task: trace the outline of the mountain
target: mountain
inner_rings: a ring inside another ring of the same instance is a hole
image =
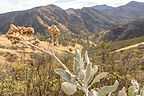
[[[50,6],[38,7],[23,11],[11,12],[3,14],[0,14],[0,22],[1,20],[0,28],[0,32],[4,33],[7,32],[8,29],[10,24],[12,23],[18,26],[18,25],[21,26],[30,26],[34,27],[36,32],[40,32],[43,33],[47,32],[47,27],[48,27],[47,25],[57,24],[56,25],[59,23],[65,23],[68,19],[69,17],[66,12],[62,9],[54,5],[48,5]]]
[[[144,3],[138,2],[134,2],[134,1],[122,6],[110,9],[98,10],[91,7],[85,7],[81,9],[73,9],[71,8],[67,10],[64,10],[59,7],[52,4],[51,5],[36,7],[28,10],[11,12],[2,14],[0,14],[0,32],[2,33],[6,33],[8,30],[11,23],[16,25],[17,26],[30,26],[35,28],[35,32],[38,33],[44,34],[48,32],[48,26],[50,26],[53,24],[57,25],[62,33],[65,35],[70,34],[75,37],[85,37],[89,35],[93,35],[97,36],[97,35],[100,31],[105,30],[110,27],[117,24],[133,20],[133,19],[138,18],[144,17]],[[107,5],[102,5],[105,6]]]
[[[72,9],[64,10],[54,5],[46,5],[48,6],[44,6],[33,8],[28,10],[22,11],[11,12],[3,14],[0,14],[0,32],[2,33],[6,33],[8,30],[11,23],[16,25],[17,26],[30,26],[35,28],[35,32],[43,33],[47,33],[48,32],[47,28],[53,24],[57,25],[63,34],[72,34],[76,36],[79,35],[87,36],[87,34],[95,34],[102,30],[103,29],[107,28],[109,26],[113,25],[113,23],[112,19],[108,17],[99,11],[92,8],[88,8],[76,9],[78,10]]]
[[[140,18],[142,19],[138,19],[128,23],[124,24],[119,24],[109,28],[107,30],[103,31],[100,32],[100,39],[105,40],[111,41],[115,41],[126,40],[138,37],[144,36],[144,18]]]
[[[119,22],[120,21],[124,21],[125,22],[133,19],[138,18],[144,17],[144,9],[143,11],[144,7],[144,3],[142,2],[138,2],[132,1],[128,3],[128,4],[114,8],[105,10],[103,10],[103,12],[111,17],[116,21]]]
[[[99,5],[93,6],[91,7],[97,10],[101,10],[112,9],[114,7],[106,5],[105,4],[103,5]]]
[[[101,12],[92,8],[84,7],[84,8],[76,10],[72,9],[74,10],[67,10],[66,12],[69,14],[70,18],[71,26],[69,26],[69,29],[75,29],[76,25],[78,27],[76,28],[82,29],[77,31],[78,33],[82,32],[84,34],[85,32],[94,34],[97,33],[102,30],[108,27],[113,25],[114,24],[113,20],[105,15]]]

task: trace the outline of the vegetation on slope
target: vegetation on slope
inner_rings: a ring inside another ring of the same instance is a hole
[[[124,40],[120,41],[112,42],[113,50],[115,50],[126,47],[132,45],[133,45],[144,42],[144,36],[140,36],[142,37],[132,38],[134,39]]]
[[[6,36],[13,44],[19,43],[21,41],[26,42],[22,44],[27,44],[31,46],[33,50],[36,49],[40,50],[50,55],[38,54],[33,53],[31,57],[31,58],[28,59],[23,57],[19,59],[13,64],[9,66],[7,65],[1,65],[0,76],[1,74],[0,83],[0,95],[27,95],[31,96],[36,95],[41,95],[39,96],[45,95],[54,96],[52,95],[59,96],[66,96],[65,93],[67,93],[63,88],[61,89],[60,85],[64,80],[54,73],[54,69],[58,67],[61,68],[65,68],[64,73],[65,73],[69,76],[69,71],[73,71],[72,60],[73,62],[72,57],[70,54],[64,54],[63,56],[58,54],[54,54],[53,40],[53,36],[58,35],[57,32],[57,27],[54,27],[54,32],[55,33],[50,33],[52,38],[52,46],[51,44],[52,49],[50,50],[46,50],[37,46],[35,42],[31,42],[26,40],[23,36],[25,33],[25,35],[29,35],[33,34],[33,30],[30,28],[16,27],[12,25]],[[143,83],[143,68],[144,70],[143,61],[144,56],[143,58],[144,47],[141,47],[137,49],[127,50],[123,52],[113,53],[111,53],[111,49],[112,45],[101,42],[95,46],[88,46],[89,42],[84,48],[84,50],[88,50],[90,59],[88,60],[87,55],[86,53],[85,60],[89,63],[87,68],[87,70],[91,69],[92,65],[89,61],[89,60],[94,64],[93,66],[97,65],[100,69],[97,73],[105,72],[109,72],[109,74],[107,78],[100,80],[100,83],[97,83],[89,87],[95,90],[94,92],[98,91],[98,94],[100,94],[99,89],[100,91],[101,86],[108,85],[112,85],[115,80],[119,80],[120,84],[116,93],[113,93],[114,96],[118,94],[118,90],[121,90],[124,85],[126,89],[131,85],[130,83],[131,79],[136,79],[141,84],[140,88],[142,87]],[[85,63],[87,62],[84,63],[82,58],[81,57],[80,52],[79,50],[77,55],[76,58],[79,59],[78,63],[84,64],[82,70],[86,68]],[[109,91],[107,90],[104,91],[105,88],[109,88],[113,91],[110,91],[111,92],[115,91],[116,86],[113,90],[113,86],[109,87],[104,87],[102,93],[102,94],[106,95]],[[77,91],[74,96],[80,96],[82,95],[82,91],[84,91],[85,93],[85,90]],[[83,74],[80,74],[76,80],[76,82],[81,83],[77,80],[80,79]],[[80,90],[81,88],[85,88],[87,87],[82,85],[84,84],[80,84]],[[97,96],[97,93],[93,93],[91,89],[92,94],[96,94],[93,96]],[[63,74],[62,77],[66,77]],[[99,82],[99,78],[97,77],[97,78]],[[75,80],[74,78],[70,80]],[[88,95],[86,90],[86,94]],[[57,64],[60,63],[60,65]],[[79,69],[81,68],[76,68]],[[74,75],[70,76],[71,77]]]
[[[138,37],[144,36],[144,18],[140,18],[142,19],[138,19],[128,23],[124,24],[119,24],[109,28],[108,30],[104,31],[100,34],[100,38],[104,40],[113,41],[127,40],[130,39]]]

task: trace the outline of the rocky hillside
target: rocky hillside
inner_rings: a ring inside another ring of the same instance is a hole
[[[113,25],[114,23],[114,21],[112,20],[113,19],[106,16],[101,12],[92,8],[85,8],[87,7],[80,9],[76,10],[72,9],[68,10],[65,11],[69,14],[70,18],[71,27],[70,25],[69,28],[69,29],[74,30],[74,32],[82,33],[83,31],[83,34],[88,33],[88,34],[90,33],[95,34],[93,33],[97,33],[101,30]]]
[[[100,39],[106,40],[110,41],[109,40],[113,41],[126,40],[133,38],[144,36],[144,18],[140,18],[142,19],[138,19],[128,23],[124,24],[119,24],[109,28],[109,29],[102,31],[101,30],[99,37],[100,35]]]
[[[52,25],[53,24],[57,25],[61,31],[62,33],[71,34],[81,34],[86,35],[92,33],[96,33],[105,28],[113,24],[112,20],[100,12],[92,8],[84,8],[77,10],[64,10],[54,5],[47,5],[49,6],[44,6],[35,8],[28,10],[16,12],[12,12],[3,14],[0,14],[0,32],[5,33],[6,33],[8,29],[10,24],[12,23],[16,25],[25,26],[30,26],[34,27],[36,32],[45,33],[47,32],[47,27]]]
[[[126,5],[114,8],[107,9],[103,10],[98,10],[94,8],[90,7],[85,7],[81,9],[72,9],[64,10],[54,5],[50,5],[33,8],[28,10],[22,11],[11,12],[3,14],[0,14],[0,32],[2,33],[6,33],[9,28],[9,25],[12,23],[18,26],[30,26],[34,28],[35,28],[35,33],[39,32],[39,33],[43,34],[48,32],[47,28],[53,24],[57,25],[63,34],[70,34],[76,37],[78,36],[80,37],[84,37],[89,35],[93,35],[97,36],[98,33],[103,30],[107,29],[107,28],[112,26],[123,21],[128,21],[133,19],[138,18],[144,17],[144,10],[143,12],[144,7],[144,3],[138,2],[133,2],[135,1],[131,2]]]

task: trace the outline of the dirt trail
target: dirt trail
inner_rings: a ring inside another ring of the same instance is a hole
[[[121,51],[130,49],[138,46],[142,44],[144,44],[144,42],[143,42],[133,45],[128,46],[114,51],[115,52],[120,52]]]

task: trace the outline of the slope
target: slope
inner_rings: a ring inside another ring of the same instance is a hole
[[[113,41],[126,40],[138,37],[144,36],[144,18],[140,18],[142,19],[138,19],[128,23],[124,24],[119,24],[109,28],[107,30],[101,31],[99,37],[100,35],[100,39],[104,40]]]
[[[34,50],[30,47],[27,47],[22,44],[12,45],[10,41],[2,35],[1,37],[0,35],[0,65],[3,64],[10,64],[16,61],[21,58],[24,58],[29,60],[30,59],[32,54],[35,53],[42,53],[42,52],[38,50]],[[56,53],[61,55],[62,53],[66,53],[75,54],[76,49],[78,49],[82,50],[83,47],[79,44],[75,44],[75,46],[69,46],[71,45],[66,46],[58,45],[54,46],[55,52]],[[40,42],[38,45],[40,48],[43,48],[47,50],[51,50],[51,44],[49,42],[41,41]],[[34,37],[25,37],[29,39],[31,39],[29,40],[36,38]]]
[[[119,22],[120,21],[126,22],[132,19],[144,17],[144,9],[143,11],[144,7],[144,3],[142,2],[131,1],[131,2],[128,3],[128,4],[114,8],[106,10],[103,10],[104,13],[112,17],[115,21]]]
[[[84,36],[88,34],[94,33],[94,34],[105,28],[110,25],[112,25],[112,20],[100,12],[91,8],[84,8],[77,10],[73,10],[74,11],[72,12],[76,14],[72,14],[70,12],[71,10],[64,10],[54,5],[46,5],[48,6],[44,6],[38,7],[23,11],[12,12],[3,14],[0,14],[0,22],[1,20],[0,27],[0,32],[2,33],[6,33],[8,29],[10,24],[12,23],[16,25],[23,26],[30,26],[36,29],[34,30],[39,33],[44,34],[48,32],[47,27],[53,24],[57,25],[63,34],[72,34],[76,36],[78,35],[82,35]]]

